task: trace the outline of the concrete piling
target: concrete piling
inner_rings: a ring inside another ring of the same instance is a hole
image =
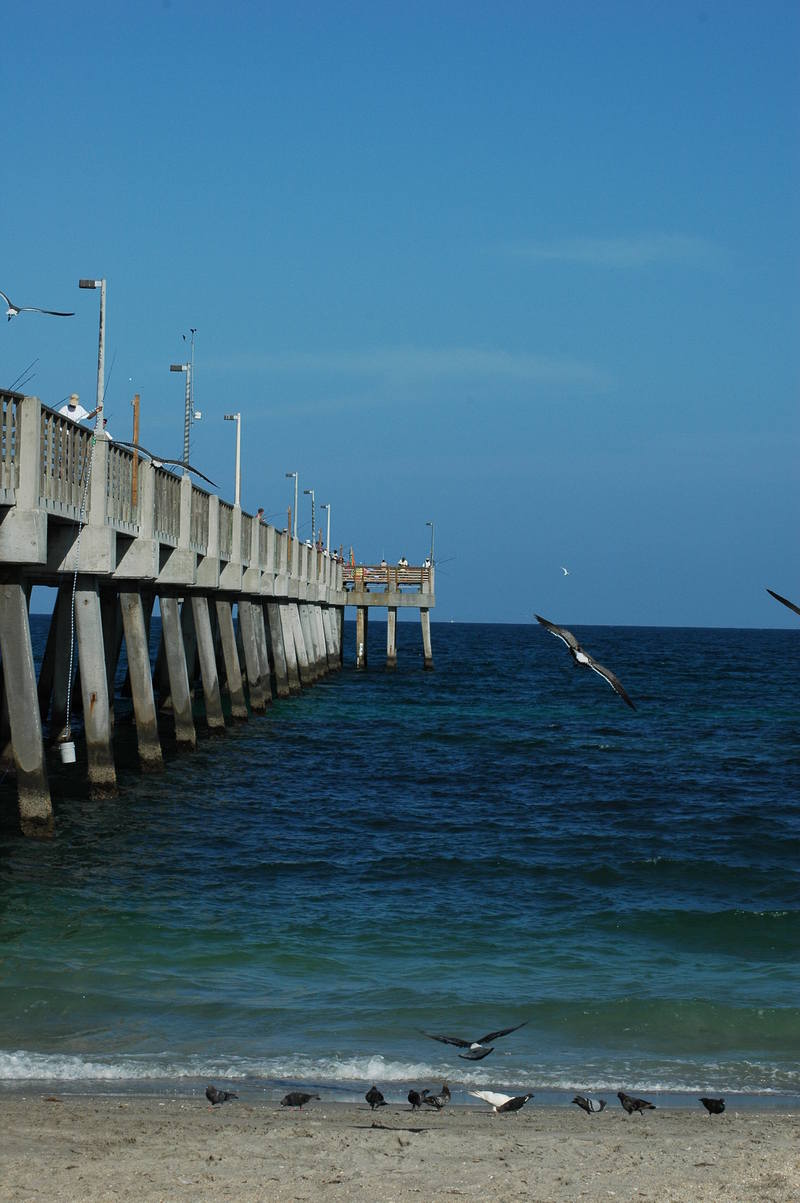
[[[136,726],[137,741],[140,764],[144,771],[159,771],[163,766],[151,672],[145,609],[140,591],[121,591],[119,595],[119,608],[121,612]]]

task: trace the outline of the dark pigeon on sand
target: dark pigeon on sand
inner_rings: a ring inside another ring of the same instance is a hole
[[[642,1099],[632,1097],[622,1091],[618,1091],[617,1095],[622,1106],[629,1116],[635,1111],[642,1114],[645,1109],[656,1109],[654,1104]]]
[[[615,674],[594,660],[592,656],[583,649],[575,637],[570,631],[551,622],[536,614],[537,621],[566,645],[574,663],[591,669],[603,678],[626,703],[634,711],[636,707]]]
[[[383,1095],[374,1084],[366,1093],[365,1097],[370,1106],[371,1110],[387,1105]]]
[[[709,1114],[722,1114],[725,1109],[725,1105],[724,1098],[701,1097],[699,1101],[706,1109]]]
[[[320,1100],[320,1095],[297,1091],[293,1091],[286,1094],[281,1101],[281,1106],[301,1108],[313,1099]]]
[[[450,1100],[451,1094],[448,1085],[444,1081],[440,1093],[436,1095],[431,1095],[426,1089],[422,1094],[422,1102],[427,1105],[437,1110],[441,1110]]]
[[[426,1037],[448,1044],[469,1050],[467,1052],[458,1054],[459,1058],[471,1060],[479,1060],[489,1055],[493,1050],[491,1042],[503,1036],[510,1034],[525,1025],[529,1021],[523,1021],[522,1023],[509,1028],[491,1032],[472,1041],[452,1036],[434,1034],[423,1032]]]
[[[423,1090],[421,1093],[413,1089],[409,1090],[407,1098],[411,1106],[412,1111],[421,1107],[425,1096],[429,1093],[427,1089]]]
[[[208,1085],[205,1091],[205,1095],[209,1102],[214,1106],[221,1104],[231,1099],[237,1099],[238,1095],[234,1092],[226,1090],[220,1090],[212,1085]]]
[[[572,1103],[577,1105],[589,1115],[600,1112],[608,1105],[604,1099],[595,1100],[582,1095],[577,1095],[573,1098]]]

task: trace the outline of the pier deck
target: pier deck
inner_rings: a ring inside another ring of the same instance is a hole
[[[387,667],[396,665],[395,624],[398,606],[420,608],[425,666],[431,668],[429,610],[434,604],[432,568],[352,569],[333,556],[298,541],[194,483],[189,473],[179,476],[45,406],[35,397],[0,391],[0,658],[2,662],[2,703],[0,707],[0,762],[16,777],[20,823],[25,835],[52,835],[53,819],[46,758],[73,743],[73,703],[79,692],[90,787],[98,797],[117,790],[113,746],[114,675],[124,641],[141,767],[149,772],[162,766],[157,716],[170,713],[178,745],[193,748],[197,738],[192,702],[195,687],[202,693],[208,730],[224,730],[223,695],[232,720],[264,712],[274,696],[290,696],[341,665],[344,609],[357,606],[357,667],[366,668],[366,617],[368,606],[384,605],[388,613]],[[28,611],[32,589],[39,584],[58,588],[43,660],[37,679],[31,645]],[[149,622],[157,602],[162,620],[161,648],[154,666],[149,655]]]

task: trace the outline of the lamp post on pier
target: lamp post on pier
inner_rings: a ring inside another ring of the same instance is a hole
[[[315,540],[315,492],[313,488],[309,489],[304,489],[304,495],[311,495],[311,542],[313,547]]]
[[[431,566],[434,562],[434,525],[435,525],[433,521],[427,521],[425,525],[431,527],[431,535],[430,556]]]
[[[235,506],[240,507],[241,463],[241,413],[237,412],[224,415],[224,421],[236,421],[236,448],[235,471]]]
[[[79,282],[79,289],[100,289],[99,333],[98,350],[97,392],[95,430],[98,431],[102,430],[102,413],[104,397],[105,314],[106,308],[106,278],[92,279],[81,278]]]
[[[170,364],[170,372],[182,372],[186,373],[185,396],[185,408],[183,454],[183,459],[186,464],[189,460],[190,449],[191,403],[191,362],[180,364]],[[184,466],[182,474],[187,475],[188,469]]]
[[[294,493],[293,526],[293,538],[297,540],[297,519],[298,497],[298,472],[286,472],[285,474],[287,478],[294,478]]]
[[[330,503],[321,504],[321,509],[327,511],[327,528],[326,549],[326,553],[330,556],[330,538],[331,516],[331,507]]]

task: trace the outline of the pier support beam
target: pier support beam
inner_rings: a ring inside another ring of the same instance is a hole
[[[192,611],[197,641],[197,649],[205,702],[206,721],[210,732],[224,732],[225,724],[221,701],[213,635],[207,597],[203,595],[193,595],[191,599]]]
[[[430,614],[428,608],[422,607],[420,611],[423,647],[424,662],[423,666],[425,670],[433,670],[433,663],[430,625]]]
[[[145,608],[140,591],[121,591],[119,596],[135,719],[138,749],[141,768],[145,771],[159,771],[164,767],[158,731],[157,718],[151,673]]]
[[[295,694],[300,692],[301,686],[298,661],[294,637],[294,625],[292,619],[292,605],[288,602],[280,602],[279,609],[281,627],[285,652],[290,693]]]
[[[313,685],[314,678],[310,668],[308,651],[303,629],[299,603],[290,603],[289,610],[298,668],[301,685],[307,687]]]
[[[387,647],[386,668],[390,670],[396,669],[397,665],[397,648],[396,641],[397,609],[396,605],[387,607]]]
[[[272,693],[269,654],[265,624],[265,616],[263,604],[259,601],[253,603],[253,609],[254,625],[262,688],[266,705],[272,705]]]
[[[256,713],[264,713],[266,709],[266,699],[262,680],[253,603],[248,599],[240,597],[238,603],[239,626],[244,652],[246,676],[251,709]]]
[[[356,620],[356,669],[367,669],[368,608],[365,606],[358,606]]]
[[[226,599],[217,599],[215,606],[221,642],[226,681],[230,700],[232,718],[247,721],[248,713],[245,697],[232,614],[232,603]]]
[[[111,734],[111,716],[107,682],[106,648],[102,625],[100,593],[97,577],[79,576],[75,596],[75,616],[79,655],[80,677],[90,788],[94,797],[111,797],[117,793]]]
[[[37,685],[31,644],[26,593],[24,583],[21,579],[0,584],[0,643],[12,746],[17,778],[19,819],[22,832],[27,836],[45,838],[53,835],[53,814],[45,761],[37,693]]]
[[[275,679],[275,692],[278,697],[289,697],[290,689],[287,662],[280,617],[280,608],[278,604],[273,602],[266,602],[266,615],[271,645]]]
[[[178,599],[171,596],[161,596],[159,600],[163,632],[162,643],[168,673],[171,704],[175,727],[175,736],[177,745],[194,749],[196,745],[196,733],[192,709],[192,704]]]
[[[309,608],[307,603],[300,602],[294,607],[298,618],[300,636],[298,645],[296,641],[301,680],[304,685],[311,685],[317,680],[318,676]],[[297,627],[295,631],[296,637],[298,633]]]

